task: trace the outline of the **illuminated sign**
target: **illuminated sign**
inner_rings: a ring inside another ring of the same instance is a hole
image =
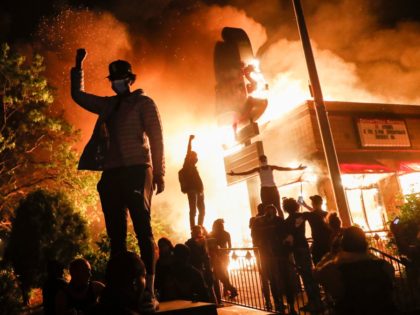
[[[359,118],[357,122],[358,129],[362,147],[411,147],[406,125],[404,120],[386,119],[369,119]]]

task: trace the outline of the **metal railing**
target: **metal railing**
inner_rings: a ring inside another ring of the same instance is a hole
[[[368,242],[369,246],[389,255],[392,256],[399,258],[399,255],[398,250],[396,246],[390,242],[389,230],[379,230],[377,231],[373,231],[365,232]]]
[[[229,281],[237,290],[238,296],[231,298],[222,294],[222,301],[247,307],[267,311],[275,311],[268,306],[274,305],[274,300],[272,295],[262,277],[261,268],[261,263],[258,248],[233,248],[229,249],[219,249],[228,253],[230,262],[228,268]],[[378,249],[371,247],[370,249],[371,253],[384,260],[392,264],[395,270],[395,301],[397,306],[400,311],[412,311],[418,309],[420,300],[418,293],[419,289],[415,286],[414,281],[410,279],[410,270],[404,261]],[[294,308],[300,314],[312,314],[299,311],[299,309],[306,304],[307,298],[302,279],[298,277]],[[331,303],[325,303],[325,310],[315,313],[322,315],[332,314]],[[325,302],[330,300],[324,293],[321,287],[321,294]],[[296,274],[298,276],[297,267],[290,261]],[[223,284],[220,282],[220,290],[223,291]]]
[[[396,305],[399,310],[405,312],[417,310],[420,312],[420,289],[418,285],[418,277],[419,267],[412,264],[411,262],[400,259],[386,253],[376,248],[370,247],[370,252],[376,256],[388,262],[394,267],[395,273],[395,285],[394,296]]]
[[[230,263],[228,269],[229,279],[231,283],[237,290],[238,295],[232,299],[228,296],[223,296],[222,301],[247,307],[267,311],[271,311],[275,312],[274,307],[274,299],[270,291],[268,281],[262,278],[261,263],[258,248],[242,248],[220,249],[220,251],[229,251]],[[308,302],[302,281],[298,275],[296,267],[293,262],[289,262],[296,275],[296,287],[293,307],[299,314],[299,308],[303,307]],[[329,309],[325,310],[316,314],[325,315],[332,314]],[[223,292],[223,284],[220,283],[220,288]],[[286,298],[283,296],[283,304],[286,303]],[[300,314],[311,314],[308,312],[306,313],[301,311]]]

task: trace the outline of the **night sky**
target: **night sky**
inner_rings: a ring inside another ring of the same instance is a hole
[[[137,23],[129,24],[134,20],[141,20],[143,28],[153,28],[158,25],[152,20],[156,19],[155,13],[159,11],[163,13],[168,10],[177,10],[182,14],[202,4],[212,5],[217,4],[222,6],[230,5],[244,10],[253,18],[251,2],[258,2],[262,3],[266,1],[238,0],[162,0],[122,0],[118,1],[88,0],[83,1],[75,0],[45,0],[39,1],[31,0],[15,0],[13,1],[1,1],[0,6],[0,40],[9,42],[22,41],[29,41],[41,18],[53,15],[65,6],[77,8],[87,8],[95,10],[108,10],[112,12],[122,21],[128,23],[129,27],[139,27]],[[402,21],[420,21],[420,0],[368,0],[369,6],[372,14],[376,16],[379,24],[386,28],[390,28]],[[268,21],[256,16],[254,18],[268,28],[274,27],[277,22],[272,20]],[[279,10],[291,7],[291,0],[277,0]],[[337,3],[341,0],[317,0],[316,3]],[[308,10],[309,3],[314,1],[303,1],[304,9]],[[131,14],[125,14],[125,9],[133,7]]]

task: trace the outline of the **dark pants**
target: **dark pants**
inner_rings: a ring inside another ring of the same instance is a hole
[[[272,204],[277,208],[278,212],[279,215],[283,217],[283,215],[280,200],[280,196],[277,187],[261,187],[260,195],[261,199],[261,203],[262,202],[264,206],[271,204]]]
[[[309,302],[319,303],[321,299],[320,296],[320,291],[318,283],[314,279],[312,271],[312,262],[310,253],[309,248],[296,248],[293,252],[295,261],[298,268],[299,273],[301,277],[306,291],[308,296]]]
[[[315,266],[319,263],[324,255],[330,251],[330,244],[326,243],[327,242],[321,243],[323,242],[318,242],[314,241],[311,248],[312,258],[313,262]]]
[[[127,218],[127,210],[128,208],[141,252],[141,257],[145,265],[148,274],[154,274],[155,263],[154,240],[151,225],[150,209],[153,190],[152,181],[152,171],[150,167],[144,166],[132,166],[106,170],[103,172],[97,187],[99,193],[104,214],[107,232],[110,239],[111,247],[111,256],[126,250]]]
[[[190,227],[192,230],[192,227],[196,225],[195,223],[195,219],[198,208],[198,221],[197,225],[203,225],[205,213],[204,194],[203,192],[189,192],[187,193],[189,204],[189,211]]]

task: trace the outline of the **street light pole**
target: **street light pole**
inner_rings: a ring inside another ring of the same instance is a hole
[[[339,166],[334,143],[326,109],[325,106],[312,49],[306,25],[300,0],[292,0],[299,31],[309,74],[314,101],[317,120],[327,164],[331,179],[338,211],[344,227],[351,226],[351,221],[350,214],[344,189],[341,183],[341,178]]]

